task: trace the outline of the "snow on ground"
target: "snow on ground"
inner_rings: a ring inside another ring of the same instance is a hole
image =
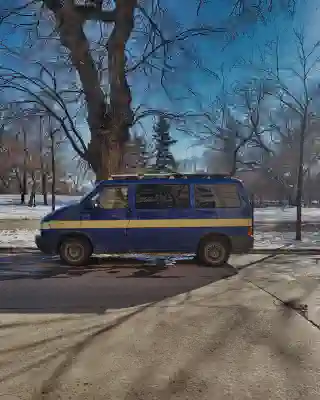
[[[18,229],[19,230],[0,230],[0,248],[12,247],[31,248],[36,248],[35,241],[35,236],[39,231]]]
[[[296,242],[294,239],[294,232],[288,232],[282,233],[278,232],[255,232],[255,248],[272,249],[278,248],[284,245],[288,245],[301,248],[316,247],[320,247],[320,232],[309,232],[303,233],[303,238],[302,242]],[[16,230],[0,230],[0,249],[6,247],[36,248],[34,241],[35,236],[39,232],[35,230],[28,230],[18,229]]]
[[[281,221],[286,222],[295,221],[296,217],[296,208],[294,207],[280,208],[276,207],[272,208],[263,208],[255,209],[254,218],[255,216],[255,222],[276,223]],[[320,208],[303,208],[302,212],[303,218],[302,216],[304,222],[308,222],[315,223],[320,222]]]
[[[40,194],[36,196],[36,202],[37,206],[35,208],[20,204],[20,195],[0,195],[0,219],[41,219],[45,215],[51,212],[51,197],[48,198],[49,202],[49,206],[43,206],[43,198]],[[56,199],[56,209],[68,204],[78,201],[82,197],[78,196],[74,196],[60,195]]]
[[[306,248],[310,247],[315,248],[320,248],[320,231],[312,232],[302,232],[302,241],[300,242],[295,240],[295,232],[271,232],[255,232],[255,248],[267,248],[271,249],[280,247],[284,245],[288,245],[295,248]]]

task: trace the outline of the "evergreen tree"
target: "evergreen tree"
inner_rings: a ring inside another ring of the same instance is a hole
[[[132,138],[127,142],[124,160],[125,168],[128,172],[140,172],[144,171],[147,167],[149,159],[150,159],[150,155],[148,151],[148,145],[145,139],[141,135],[134,134]]]
[[[148,148],[148,144],[145,139],[141,136],[140,135],[137,139],[138,148],[140,149],[140,166],[143,170],[147,168],[150,158],[150,154]]]
[[[170,147],[178,141],[171,138],[170,131],[170,125],[164,116],[160,116],[157,122],[154,127],[154,133],[153,137],[155,141],[155,155],[156,159],[154,168],[158,171],[162,171],[171,170],[176,168],[176,163],[173,155],[170,150]]]

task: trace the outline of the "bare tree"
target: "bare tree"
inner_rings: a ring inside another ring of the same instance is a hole
[[[268,146],[267,135],[270,130],[268,122],[268,108],[265,103],[267,95],[266,87],[266,83],[258,79],[254,79],[244,85],[237,83],[233,89],[229,92],[225,87],[223,78],[221,90],[218,96],[214,107],[212,111],[206,111],[202,117],[202,128],[198,129],[199,135],[199,140],[196,145],[201,144],[212,151],[212,155],[211,160],[217,162],[224,172],[235,174],[238,168],[242,168],[255,165],[260,165],[260,158],[263,153],[272,153],[272,149]],[[209,150],[206,152],[208,156]]]
[[[200,15],[204,7],[203,2],[195,3],[195,10],[198,14],[195,25],[185,28],[183,23],[170,17],[170,12],[160,0],[124,0],[106,1],[44,0],[40,1],[28,0],[16,9],[2,9],[0,22],[8,21],[13,26],[20,27],[34,23],[39,32],[39,19],[46,17],[46,28],[50,27],[49,21],[55,26],[50,35],[46,34],[46,40],[59,38],[63,51],[66,50],[73,70],[77,72],[81,85],[81,92],[86,103],[87,119],[91,137],[88,146],[83,146],[79,132],[75,133],[76,141],[69,139],[74,149],[93,169],[98,179],[106,178],[111,172],[115,172],[122,168],[125,145],[129,138],[129,131],[134,122],[132,107],[131,89],[128,80],[128,74],[134,74],[140,71],[147,74],[157,74],[162,84],[168,75],[179,70],[172,61],[180,59],[175,55],[177,49],[192,58],[194,64],[204,72],[209,70],[191,50],[192,45],[197,37],[203,40],[207,37],[227,35],[227,40],[232,40],[237,32],[243,30],[248,23],[266,19],[265,14],[272,15],[280,9],[267,0],[252,2],[233,0],[229,2],[230,16],[222,25],[206,25],[202,23]],[[92,39],[87,30],[88,26],[101,32],[99,40]],[[135,53],[129,45],[130,38],[140,45]],[[60,118],[61,126],[66,120]],[[2,42],[2,47],[6,49],[6,44]],[[293,2],[288,0],[286,7]],[[10,86],[8,79],[5,84]],[[28,14],[28,9],[34,12]],[[190,45],[185,44],[191,40]]]
[[[311,78],[313,72],[320,60],[318,53],[319,52],[320,42],[316,42],[309,49],[306,44],[303,32],[299,31],[294,31],[294,35],[296,44],[296,54],[295,61],[298,67],[283,67],[281,63],[279,46],[281,41],[277,40],[269,44],[269,54],[273,55],[275,63],[271,66],[264,69],[268,77],[274,84],[276,90],[270,91],[270,95],[275,98],[285,110],[291,110],[297,118],[298,122],[299,135],[298,140],[298,160],[297,164],[296,197],[297,216],[296,223],[296,240],[301,240],[302,210],[303,188],[305,169],[305,147],[310,124],[314,117],[314,113],[312,109],[313,99],[310,92],[315,83]],[[291,86],[288,82],[288,75],[292,77],[291,82]]]
[[[49,116],[48,123],[48,133],[50,140],[50,146],[51,170],[51,190],[52,202],[51,200],[52,211],[54,211],[56,206],[56,185],[57,181],[56,176],[56,145],[57,147],[56,140],[56,134],[57,132],[54,127],[51,119]]]
[[[48,167],[46,164],[46,157],[45,151],[46,151],[45,147],[46,147],[44,131],[43,123],[43,119],[41,115],[39,118],[39,150],[40,162],[41,184],[41,189],[43,197],[43,201],[44,205],[48,206]]]
[[[59,123],[41,110],[34,107],[29,108],[28,103],[22,104],[12,103],[7,106],[5,114],[2,119],[3,127],[1,138],[1,158],[0,179],[6,190],[15,190],[16,185],[21,197],[21,204],[25,204],[25,198],[28,191],[28,184],[31,192],[28,203],[29,206],[34,206],[36,193],[39,185],[43,196],[44,204],[48,205],[48,197],[49,183],[51,179],[51,190],[56,184],[57,168],[57,156],[62,152],[60,147],[64,140],[63,133],[62,135]],[[58,171],[59,178],[62,171]],[[53,198],[53,208],[55,206]],[[56,137],[52,137],[55,133]]]

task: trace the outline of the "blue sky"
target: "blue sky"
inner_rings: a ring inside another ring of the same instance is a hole
[[[266,42],[272,40],[278,34],[281,38],[281,58],[288,60],[289,64],[294,61],[292,57],[294,50],[294,44],[292,40],[292,26],[298,27],[303,26],[307,37],[310,42],[320,39],[318,24],[320,14],[317,0],[298,0],[298,6],[296,14],[293,20],[284,14],[278,16],[266,26],[259,24],[249,30],[248,35],[241,35],[224,49],[225,44],[218,34],[204,40],[195,40],[199,57],[203,60],[207,68],[218,72],[223,62],[227,78],[227,84],[231,85],[234,81],[244,81],[250,77],[252,73],[249,68],[231,68],[239,57],[248,59],[257,54],[257,46],[263,46]],[[212,103],[220,89],[220,82],[215,78],[201,72],[195,68],[191,68],[187,61],[180,55],[172,55],[172,59],[180,68],[171,76],[168,86],[177,97],[183,96],[188,98],[172,103],[168,100],[156,78],[151,78],[151,88],[146,91],[141,77],[132,79],[132,94],[136,105],[147,101],[149,107],[164,107],[178,111],[195,111],[199,106],[199,101],[205,107]],[[168,3],[168,14],[173,21],[177,20],[185,26],[191,26],[195,19],[195,0],[163,0],[163,4]],[[225,19],[230,9],[225,7],[226,2],[231,4],[231,0],[217,0],[211,3],[207,2],[199,17],[203,23],[211,23],[215,20],[217,24]],[[201,154],[203,149],[190,148],[192,141],[189,137],[174,130],[173,135],[179,142],[174,146],[175,155],[179,158],[183,158]],[[11,29],[2,26],[0,30],[0,40],[5,39],[7,44],[21,46],[25,38],[22,29],[17,28]],[[1,64],[9,66],[19,67],[15,59],[1,57]],[[181,82],[192,87],[200,96],[196,99],[192,95],[186,96],[187,92]],[[152,120],[150,119],[145,126],[149,132],[152,128]],[[84,136],[88,136],[88,129],[83,125]],[[14,0],[19,4],[23,0]]]

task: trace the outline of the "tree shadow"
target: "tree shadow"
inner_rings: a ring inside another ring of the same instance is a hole
[[[109,309],[117,309],[131,307],[162,300],[191,291],[220,280],[230,278],[238,272],[235,268],[228,264],[220,268],[210,268],[192,264],[190,260],[180,261],[174,266],[156,265],[151,265],[146,261],[129,259],[109,258],[107,263],[102,260],[92,260],[91,264],[86,267],[70,267],[62,266],[57,259],[37,257],[33,262],[37,267],[32,266],[30,257],[23,260],[17,255],[13,255],[5,260],[0,261],[0,278],[4,290],[0,292],[0,313],[47,313],[51,314],[62,313],[91,313],[100,314]],[[15,266],[18,259],[25,264],[31,262],[29,266]]]
[[[89,264],[86,266],[75,267],[63,265],[58,257],[51,257],[47,256],[11,254],[10,256],[2,257],[0,263],[0,281],[17,280],[25,279],[40,280],[54,278],[60,278],[58,279],[77,277],[94,272],[98,273],[102,272],[106,274],[115,275],[122,273],[118,278],[179,278],[184,276],[182,275],[158,276],[159,273],[173,269],[177,266],[183,266],[195,268],[202,268],[211,271],[211,268],[200,264],[196,264],[193,258],[178,259],[172,262],[172,260],[167,260],[167,263],[163,262],[158,263],[155,259],[142,259],[131,257],[92,257]],[[228,276],[236,273],[236,270],[229,264],[219,268],[214,269],[218,272],[221,268],[229,270]],[[128,272],[123,276],[124,270]]]

